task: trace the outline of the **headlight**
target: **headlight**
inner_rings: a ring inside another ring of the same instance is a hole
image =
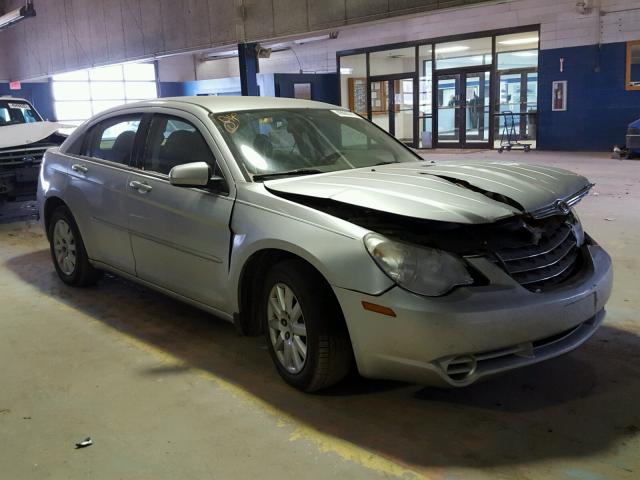
[[[583,245],[585,238],[584,231],[580,220],[577,214],[573,208],[571,211],[572,216],[571,227],[573,231],[576,241],[577,246],[579,247]]]
[[[364,241],[366,248],[374,260],[387,276],[403,288],[417,294],[429,296],[438,296],[443,295],[458,285],[468,285],[474,283],[461,258],[439,250],[416,246],[391,240],[381,235],[374,233],[365,235]]]

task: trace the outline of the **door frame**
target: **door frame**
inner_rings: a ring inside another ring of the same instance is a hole
[[[386,113],[389,123],[389,133],[397,138],[395,134],[395,82],[403,80],[411,80],[413,85],[412,125],[412,139],[410,147],[416,147],[417,143],[418,127],[417,119],[418,113],[417,91],[418,85],[418,75],[414,72],[402,73],[368,76],[367,81],[367,101],[368,117],[369,121],[373,121],[373,115],[371,99],[371,84],[374,82],[388,82],[387,108]]]
[[[433,144],[434,148],[454,148],[463,149],[472,148],[491,149],[494,142],[494,134],[492,108],[493,103],[495,100],[495,74],[493,66],[489,64],[485,65],[458,68],[437,70],[434,74],[433,79],[433,98],[432,102],[433,124],[432,130],[433,134]],[[489,93],[489,103],[484,107],[489,109],[489,121],[485,128],[488,128],[488,140],[485,142],[472,142],[470,143],[466,141],[466,113],[467,109],[466,86],[468,76],[484,74],[490,74]],[[459,102],[460,106],[456,114],[458,116],[459,128],[458,142],[452,143],[453,142],[442,143],[439,141],[438,128],[439,100],[438,83],[441,77],[450,77],[455,75],[459,75],[459,82],[460,94]]]

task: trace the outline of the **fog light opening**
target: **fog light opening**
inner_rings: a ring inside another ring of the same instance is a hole
[[[463,355],[455,357],[447,363],[444,369],[447,376],[451,379],[458,382],[466,379],[475,373],[477,366],[477,361],[473,355]]]

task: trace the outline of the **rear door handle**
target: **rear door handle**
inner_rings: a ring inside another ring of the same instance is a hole
[[[141,193],[146,193],[151,191],[152,190],[152,186],[148,185],[148,184],[137,181],[131,181],[129,184],[130,188],[132,188],[136,190]]]
[[[88,168],[84,165],[78,164],[74,164],[70,167],[73,171],[82,173],[86,173],[88,172]]]

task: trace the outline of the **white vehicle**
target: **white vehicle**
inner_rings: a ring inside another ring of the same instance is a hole
[[[43,120],[31,103],[24,99],[9,97],[0,97],[0,204],[3,200],[15,198],[20,195],[35,194],[39,169],[42,158],[47,148],[61,145],[67,136],[58,133],[60,124]]]

